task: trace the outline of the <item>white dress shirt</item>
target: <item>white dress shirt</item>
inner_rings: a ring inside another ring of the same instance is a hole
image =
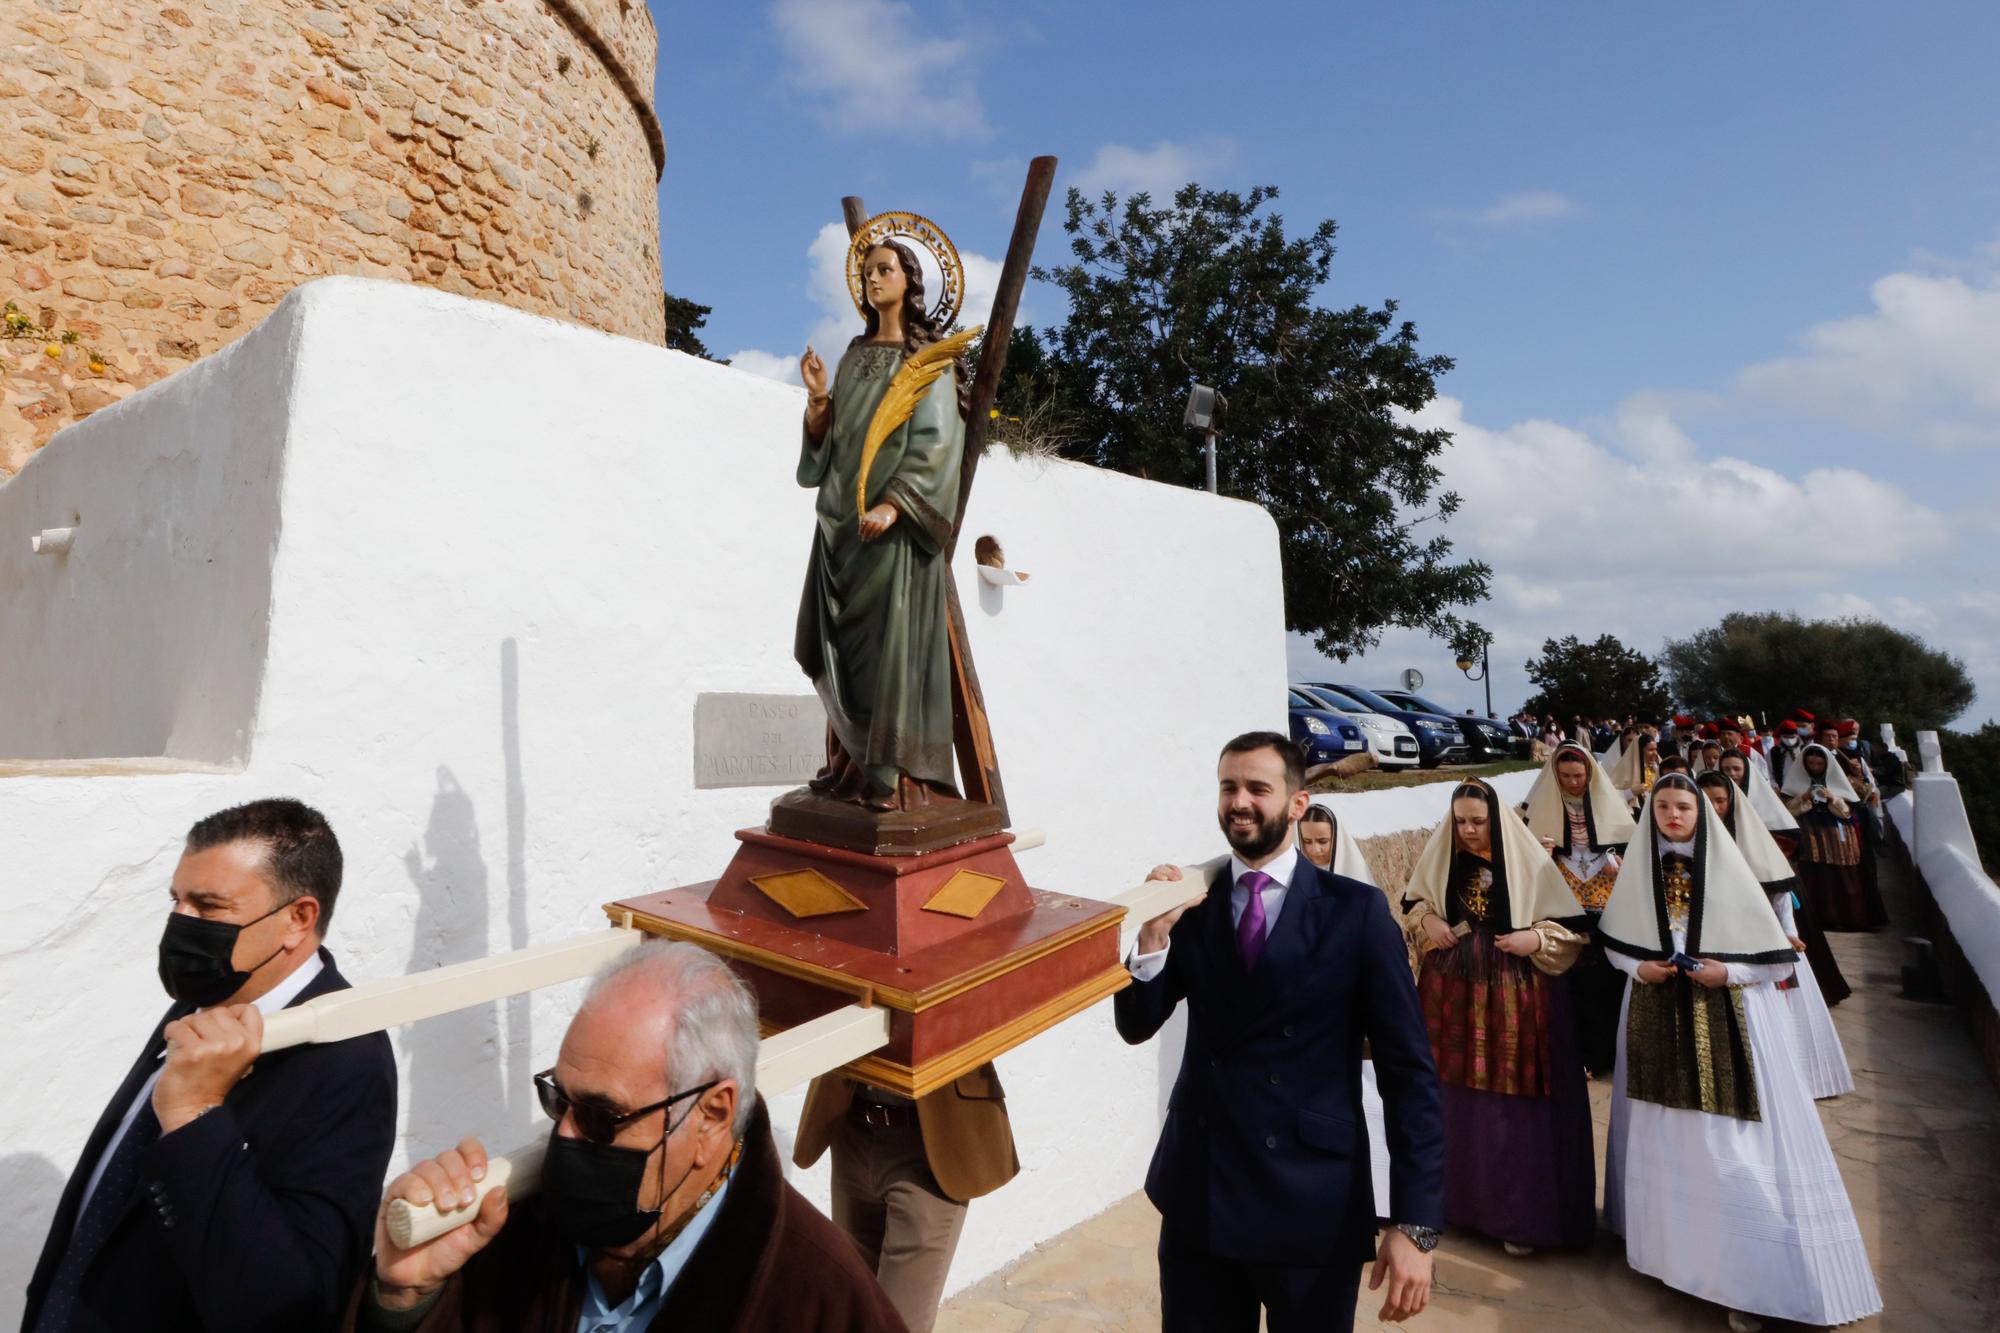
[[[1291,878],[1297,866],[1299,855],[1295,841],[1260,870],[1271,880],[1260,892],[1264,910],[1266,939],[1281,912]],[[1253,869],[1232,853],[1229,862],[1232,886],[1230,897],[1232,926],[1238,925],[1248,906],[1249,891],[1242,883],[1243,877],[1251,873]],[[1151,981],[1163,969],[1168,950],[1168,944],[1151,953],[1139,954],[1135,943],[1133,952],[1127,959],[1128,969],[1136,981]]]
[[[144,1083],[127,1108],[116,1131],[106,1143],[79,1200],[77,1218],[79,1224],[109,1162],[142,1108],[149,1103],[162,1071],[156,1069]],[[316,950],[299,968],[264,995],[253,1002],[261,1014],[268,1017],[287,1006],[323,969],[323,961]],[[156,1059],[164,1061],[164,1048]]]

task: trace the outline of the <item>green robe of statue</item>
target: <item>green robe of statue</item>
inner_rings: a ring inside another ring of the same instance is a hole
[[[820,444],[804,438],[797,475],[799,485],[818,488],[814,539],[798,619],[794,656],[816,687],[838,741],[867,774],[871,793],[896,790],[898,772],[954,792],[951,677],[944,551],[956,509],[964,439],[954,370],[947,369],[928,389],[908,422],[887,438],[870,467],[866,507],[891,502],[901,515],[875,543],[860,540],[856,488],[868,423],[904,358],[899,347],[851,345],[839,363],[831,393],[832,423]]]

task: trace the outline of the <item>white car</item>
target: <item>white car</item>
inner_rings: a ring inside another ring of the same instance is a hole
[[[1336,690],[1323,686],[1294,683],[1293,690],[1345,716],[1360,728],[1381,769],[1395,771],[1416,767],[1420,760],[1420,745],[1410,727],[1399,719],[1379,713]]]

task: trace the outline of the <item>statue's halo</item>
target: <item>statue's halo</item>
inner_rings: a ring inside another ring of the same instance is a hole
[[[890,211],[873,216],[854,233],[847,256],[846,271],[851,298],[864,319],[868,313],[863,286],[862,263],[868,251],[884,240],[898,240],[927,252],[937,266],[941,280],[937,283],[937,294],[928,313],[938,331],[949,330],[959,315],[964,295],[964,269],[955,246],[939,226],[921,215],[904,211]]]

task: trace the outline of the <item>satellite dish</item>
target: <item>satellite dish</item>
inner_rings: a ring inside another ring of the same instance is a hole
[[[1407,691],[1413,692],[1423,688],[1424,678],[1421,672],[1415,668],[1408,668],[1402,674],[1401,679],[1403,688]]]

